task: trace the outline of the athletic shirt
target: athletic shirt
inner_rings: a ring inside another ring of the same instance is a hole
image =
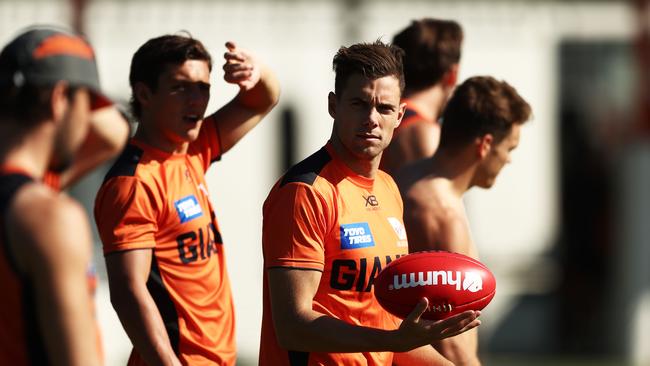
[[[95,218],[103,244],[104,255],[134,249],[153,249],[151,266],[147,287],[161,315],[173,349],[184,365],[233,365],[236,359],[234,308],[229,279],[227,275],[224,246],[217,221],[208,195],[205,173],[212,162],[220,158],[221,152],[216,128],[212,120],[206,120],[196,141],[192,142],[186,154],[170,154],[132,139],[106,176],[95,202]],[[145,364],[134,348],[128,365]]]
[[[355,325],[384,329],[396,329],[399,321],[382,309],[374,296],[373,280],[382,268],[398,257],[407,254],[408,244],[402,219],[403,207],[398,188],[388,174],[379,170],[374,180],[357,175],[336,156],[330,142],[325,147],[291,168],[273,187],[263,206],[263,250],[264,258],[263,317],[259,363],[264,366],[299,365],[392,365],[392,352],[340,353],[300,352],[283,349],[277,343],[272,318],[266,271],[278,267],[315,270],[323,273],[313,301],[313,310]]]
[[[6,167],[0,167],[0,293],[4,294],[0,305],[0,364],[16,366],[29,365],[49,365],[50,361],[38,323],[36,296],[33,280],[18,269],[12,252],[9,246],[6,225],[10,206],[17,192],[26,184],[33,183],[33,179],[20,170]],[[87,274],[89,292],[94,295],[97,282],[94,268],[90,265]],[[99,359],[103,359],[99,326],[95,323]],[[89,303],[94,314],[94,302]]]

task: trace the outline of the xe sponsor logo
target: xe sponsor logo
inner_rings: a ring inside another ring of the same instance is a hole
[[[475,272],[445,271],[425,271],[423,272],[398,274],[393,276],[393,284],[389,284],[389,290],[422,286],[432,286],[443,285],[454,286],[457,291],[468,291],[474,293],[482,290],[482,279],[479,273]]]
[[[361,222],[363,223],[341,224],[340,231],[341,249],[352,249],[369,247],[373,247],[375,244],[374,239],[367,222]]]
[[[375,207],[379,205],[379,203],[375,195],[370,195],[368,196],[361,196],[364,198],[365,202],[365,207],[372,206],[370,207]]]
[[[196,218],[201,217],[203,213],[200,205],[197,199],[194,195],[190,195],[174,202],[174,205],[180,218],[180,222],[183,223],[190,221]]]

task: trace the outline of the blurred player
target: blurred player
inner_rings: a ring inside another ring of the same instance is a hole
[[[228,42],[224,68],[226,81],[238,85],[241,90],[234,99],[210,116],[204,117],[210,94],[211,55],[198,40],[182,35],[167,35],[149,40],[136,51],[131,64],[132,109],[139,123],[136,133],[107,175],[96,199],[95,217],[103,243],[112,303],[134,347],[128,365],[233,365],[236,359],[234,307],[226,269],[225,248],[208,194],[205,174],[210,165],[228,151],[266,115],[278,101],[279,86],[273,74],[247,52]]]
[[[428,303],[423,299],[401,324],[381,308],[374,297],[372,283],[379,271],[391,261],[407,253],[407,242],[402,219],[402,201],[393,179],[378,168],[380,158],[404,112],[404,104],[400,103],[403,79],[400,49],[378,42],[371,44],[359,44],[340,48],[334,59],[335,93],[328,94],[329,112],[334,120],[330,141],[317,152],[291,168],[274,186],[265,202],[263,210],[263,243],[264,261],[263,318],[259,365],[391,365],[394,352],[404,352],[478,326],[478,312],[469,311],[444,321],[430,322],[420,318]]]
[[[62,190],[74,184],[86,174],[119,154],[125,146],[129,133],[129,127],[125,118],[117,108],[113,105],[99,107],[91,113],[89,129],[84,141],[72,160],[71,164],[65,169],[59,172],[48,171],[44,177],[44,182],[53,188]]]
[[[464,193],[474,186],[490,188],[504,165],[510,162],[510,153],[518,146],[521,126],[530,118],[531,109],[527,102],[508,83],[488,77],[474,77],[467,80],[457,88],[443,112],[440,146],[435,155],[408,165],[398,172],[396,179],[404,200],[405,212],[404,218],[409,240],[409,251],[414,252],[426,250],[445,250],[479,258],[477,249],[471,238],[470,229],[462,199]],[[434,346],[456,365],[480,365],[477,354],[477,331],[473,330],[461,335],[443,340]]]
[[[380,168],[393,175],[404,164],[433,155],[438,146],[440,134],[440,125],[438,120],[446,102],[456,84],[463,36],[462,30],[459,24],[453,21],[425,18],[413,22],[406,28],[394,36],[393,43],[405,51],[404,60],[405,89],[403,100],[406,104],[406,110],[401,125],[396,129],[392,140],[382,157]]]
[[[94,53],[90,45],[79,36],[63,29],[34,26],[12,40],[0,53],[0,224],[0,291],[4,295],[0,307],[0,363],[10,365],[101,365],[101,354],[98,329],[95,322],[92,295],[94,275],[88,271],[92,256],[90,229],[84,212],[79,204],[45,185],[42,180],[48,169],[58,174],[70,167],[87,134],[92,109],[111,104],[99,91],[99,82]]]

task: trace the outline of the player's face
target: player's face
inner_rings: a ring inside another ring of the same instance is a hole
[[[370,160],[379,159],[383,150],[387,147],[391,140],[394,130],[399,124],[403,115],[404,106],[400,104],[400,91],[398,78],[391,76],[382,77],[374,80],[370,80],[359,74],[354,74],[348,80],[340,95],[329,94],[329,111],[334,120],[333,140],[338,140],[350,158],[361,160]]]
[[[88,90],[84,88],[80,88],[75,90],[69,100],[68,107],[63,115],[58,129],[55,138],[53,154],[49,169],[58,172],[65,170],[72,162],[74,157],[84,140],[87,134],[89,125],[90,115],[91,96]]]
[[[149,91],[148,97],[143,104],[143,114],[150,114],[152,127],[149,132],[159,134],[162,141],[172,145],[178,145],[196,140],[202,124],[205,111],[207,107],[210,95],[210,72],[207,62],[202,60],[187,60],[181,65],[168,65],[164,72],[159,76],[157,89]]]
[[[519,145],[520,135],[521,124],[513,124],[508,135],[505,136],[499,143],[493,144],[490,150],[481,163],[477,172],[476,185],[483,188],[489,188],[493,186],[498,175],[504,166],[511,161],[511,152]]]

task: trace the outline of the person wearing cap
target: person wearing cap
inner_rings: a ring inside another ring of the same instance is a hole
[[[32,27],[14,38],[0,53],[0,248],[0,293],[4,294],[0,307],[0,364],[21,365],[98,365],[102,363],[98,327],[94,318],[93,287],[95,282],[93,272],[88,270],[92,255],[90,228],[84,210],[77,202],[44,184],[42,180],[47,171],[61,172],[70,166],[88,131],[91,110],[112,103],[101,93],[94,51],[85,39],[67,30],[48,27]]]
[[[210,95],[211,56],[201,42],[187,35],[166,35],[149,40],[137,50],[131,62],[130,80],[133,96],[130,106],[139,122],[135,135],[106,176],[95,201],[95,218],[103,244],[108,276],[111,301],[134,347],[128,365],[234,365],[236,360],[234,308],[225,259],[226,249],[208,193],[205,175],[207,169],[261,121],[279,100],[279,85],[273,73],[247,52],[228,42],[224,68],[225,81],[239,86],[240,91],[232,100],[214,113],[204,118]]]

